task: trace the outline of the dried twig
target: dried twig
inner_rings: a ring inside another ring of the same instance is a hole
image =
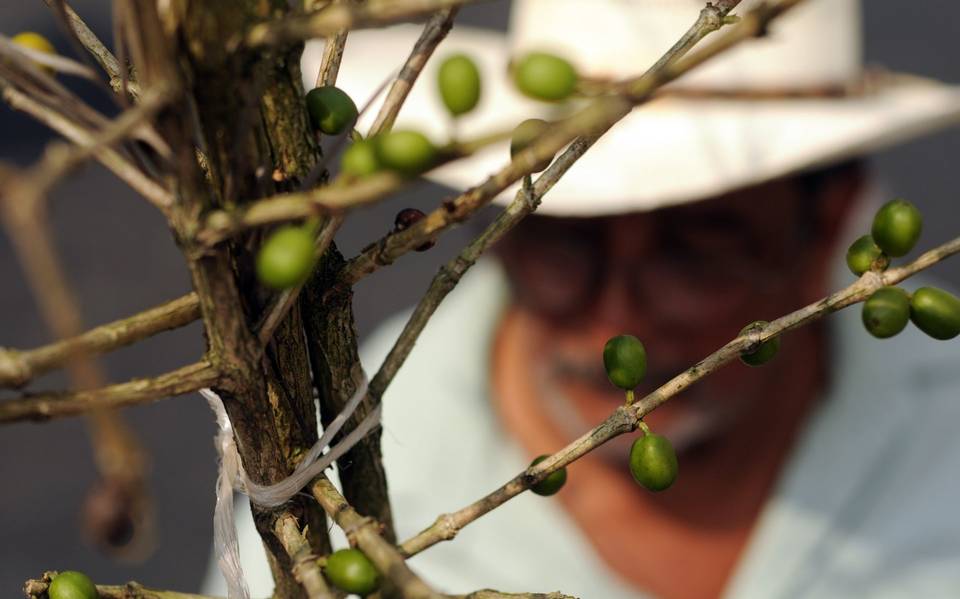
[[[307,593],[308,599],[333,599],[335,595],[331,591],[323,576],[317,560],[305,536],[301,531],[296,518],[288,512],[284,512],[277,517],[274,526],[274,532],[292,561],[292,572],[294,576],[303,586]]]
[[[392,128],[398,114],[415,82],[435,50],[451,30],[455,18],[460,7],[451,7],[436,13],[427,22],[411,53],[390,88],[386,98],[375,120],[368,133],[369,138]]]
[[[206,361],[200,361],[153,378],[137,379],[127,382],[89,390],[40,394],[30,394],[14,399],[0,402],[0,423],[28,420],[40,420],[77,415],[98,410],[144,404],[168,397],[179,395],[222,384],[220,374]]]
[[[194,292],[126,318],[91,329],[81,334],[30,350],[18,350],[0,347],[0,387],[17,387],[25,385],[34,378],[62,366],[74,356],[84,354],[93,355],[115,350],[165,331],[185,326],[199,318],[199,302]]]
[[[479,0],[382,0],[366,2],[358,5],[332,3],[313,13],[260,24],[250,29],[246,37],[246,42],[249,46],[272,45],[281,43],[335,35],[338,31],[365,28],[380,27],[394,23],[409,21],[446,9],[478,1]]]
[[[960,236],[925,253],[909,264],[883,272],[867,272],[851,285],[824,298],[736,338],[646,396],[628,406],[620,406],[604,422],[536,465],[529,468],[486,496],[455,512],[441,515],[432,525],[400,545],[401,553],[408,558],[441,541],[451,539],[465,526],[519,494],[552,472],[573,462],[617,436],[635,430],[644,416],[696,382],[713,373],[745,352],[750,352],[766,340],[810,323],[836,311],[865,300],[881,287],[896,284],[952,255],[960,253]]]

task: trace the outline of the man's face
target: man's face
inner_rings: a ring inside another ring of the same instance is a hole
[[[600,356],[608,338],[625,332],[639,337],[648,351],[648,374],[636,393],[642,396],[700,360],[737,335],[743,326],[755,320],[773,320],[810,300],[802,290],[821,285],[828,255],[818,229],[816,201],[794,178],[776,181],[701,202],[652,212],[591,219],[533,218],[506,241],[501,254],[520,307],[534,324],[536,349],[542,371],[534,374],[545,397],[545,407],[560,427],[573,436],[604,419],[624,396],[607,381]],[[789,343],[784,342],[786,358],[749,372],[741,364],[722,369],[646,418],[655,430],[670,437],[680,452],[702,444],[732,425],[756,402],[765,400],[790,359]]]

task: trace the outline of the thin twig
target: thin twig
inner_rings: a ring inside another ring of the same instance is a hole
[[[754,350],[764,341],[822,318],[829,314],[867,299],[879,288],[898,283],[960,251],[960,236],[925,253],[907,265],[880,273],[867,272],[851,285],[820,300],[735,338],[696,364],[630,406],[620,406],[604,422],[536,465],[529,468],[486,496],[455,512],[441,515],[432,525],[400,545],[401,553],[407,558],[441,541],[452,539],[463,527],[503,504],[556,470],[566,466],[621,434],[635,430],[643,417],[687,388],[743,354]]]
[[[305,532],[301,532],[297,519],[288,512],[283,512],[277,518],[274,524],[274,533],[289,556],[292,562],[292,572],[297,581],[301,583],[306,591],[308,599],[333,599],[334,595],[327,584],[323,576],[317,560],[306,538]]]
[[[449,595],[447,599],[578,599],[575,597],[558,592],[544,593],[505,593],[488,589],[484,589],[464,595]]]
[[[393,545],[385,540],[380,534],[378,522],[357,513],[329,480],[324,477],[318,477],[311,487],[312,494],[327,513],[344,531],[349,539],[367,556],[381,574],[392,583],[404,599],[443,599],[441,595],[429,588],[409,567]]]
[[[104,599],[217,599],[207,596],[146,588],[135,582],[130,582],[125,585],[96,585],[99,598]],[[56,572],[48,572],[40,579],[28,580],[24,585],[24,593],[28,599],[45,599],[52,579]]]
[[[16,422],[26,420],[42,420],[77,415],[99,410],[139,405],[221,384],[220,375],[207,361],[200,361],[152,378],[136,379],[127,382],[89,390],[40,394],[30,394],[11,400],[0,401],[0,423]]]
[[[447,228],[468,218],[506,188],[535,169],[535,165],[553,156],[566,145],[576,140],[560,158],[568,169],[597,139],[638,105],[650,99],[656,90],[738,43],[762,33],[769,22],[802,0],[783,0],[775,5],[761,4],[749,13],[750,18],[745,18],[728,32],[700,51],[676,59],[677,53],[685,51],[706,33],[684,36],[688,40],[671,48],[672,55],[658,67],[625,82],[621,93],[596,99],[579,112],[552,127],[526,149],[518,153],[509,164],[477,186],[448,201],[406,230],[390,234],[373,244],[349,261],[342,274],[340,284],[350,285],[431,239]],[[724,22],[719,8],[708,5],[691,30],[713,30]],[[705,16],[711,12],[719,14],[719,19]],[[549,184],[550,179],[544,176],[539,179]]]
[[[200,315],[199,302],[196,294],[192,292],[184,296],[126,318],[91,329],[82,334],[29,350],[18,350],[0,347],[0,387],[21,387],[36,377],[62,366],[73,357],[84,354],[91,355],[109,352],[163,332],[184,326],[198,319]]]
[[[391,86],[387,96],[367,136],[372,137],[392,128],[397,116],[414,84],[438,45],[445,39],[452,27],[455,18],[459,10],[458,6],[445,9],[433,15],[426,24],[411,53]]]
[[[370,395],[378,402],[408,356],[421,332],[439,305],[477,259],[539,205],[542,195],[537,195],[527,178],[523,188],[517,196],[483,232],[462,250],[460,254],[443,266],[431,282],[429,288],[417,305],[381,366],[371,381],[369,388]]]
[[[382,27],[390,24],[415,20],[441,10],[479,1],[477,0],[392,0],[388,1],[369,2],[357,5],[349,4],[330,4],[312,14],[292,16],[281,20],[262,23],[251,28],[246,37],[246,42],[249,46],[272,45],[334,35],[339,31],[366,28]]]
[[[150,178],[136,166],[121,154],[108,146],[99,144],[97,140],[97,133],[56,111],[36,102],[30,97],[14,87],[6,85],[0,79],[0,86],[4,100],[13,108],[27,113],[76,144],[93,148],[93,155],[107,168],[162,211],[174,202],[172,195],[158,183]]]

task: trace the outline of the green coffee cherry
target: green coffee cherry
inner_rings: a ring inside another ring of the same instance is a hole
[[[904,290],[896,287],[883,287],[875,292],[871,297],[864,302],[862,312],[862,322],[869,333],[878,338],[889,338],[899,333],[905,328],[910,316],[910,299]]]
[[[849,268],[855,275],[859,276],[870,270],[874,262],[882,256],[883,252],[876,244],[871,235],[864,235],[853,242],[847,251],[846,256],[846,262]]]
[[[778,335],[761,343],[757,349],[749,353],[742,353],[740,358],[743,363],[752,366],[759,366],[765,364],[775,357],[778,352],[780,345],[780,339]],[[739,334],[743,335],[752,329],[765,326],[769,324],[767,321],[756,321],[744,327]]]
[[[437,156],[437,150],[431,141],[419,132],[407,130],[390,131],[375,140],[377,158],[383,166],[407,176],[414,176],[429,169],[435,161]]]
[[[364,178],[377,172],[381,168],[376,153],[375,143],[369,140],[361,140],[353,142],[345,151],[341,159],[341,172],[346,175],[357,178]]]
[[[616,386],[626,391],[632,390],[640,383],[646,372],[647,360],[644,346],[636,337],[629,335],[620,335],[609,339],[604,348],[603,355],[604,366],[609,380]]]
[[[550,125],[547,121],[535,118],[530,118],[520,123],[514,130],[511,137],[510,152],[511,159],[526,148],[536,139],[548,129]],[[553,156],[536,164],[532,173],[538,173],[546,169],[553,160]]]
[[[560,101],[569,97],[575,90],[577,83],[577,73],[571,63],[564,59],[551,54],[540,52],[532,52],[518,59],[515,65],[513,75],[514,83],[521,92],[532,98],[545,101]]]
[[[313,89],[306,96],[307,107],[313,127],[326,135],[338,135],[353,125],[358,116],[358,110],[352,99],[340,89],[334,86],[326,86]]]
[[[662,491],[670,487],[678,477],[678,463],[674,449],[667,438],[653,433],[648,433],[635,440],[630,450],[629,465],[632,476],[639,484],[651,491],[657,492]]]
[[[314,264],[314,238],[307,229],[297,226],[285,226],[272,233],[259,250],[256,263],[257,274],[260,281],[267,286],[277,289],[286,289],[302,283],[308,276]]]
[[[960,332],[960,299],[953,295],[941,289],[930,287],[923,287],[918,289],[913,293],[910,303],[910,319],[919,328],[928,335],[939,340],[947,340],[956,337]]]
[[[545,496],[549,496],[558,492],[564,485],[567,479],[567,472],[565,467],[551,473],[542,480],[531,487],[531,491],[538,495]],[[549,455],[541,455],[533,460],[530,465],[532,467],[546,459]]]
[[[438,88],[442,99],[448,111],[454,116],[459,116],[469,112],[477,106],[481,95],[481,79],[479,69],[471,58],[463,54],[456,54],[445,59],[438,70]]]
[[[918,209],[911,203],[900,198],[886,203],[877,212],[874,219],[871,232],[875,243],[888,255],[894,257],[904,256],[914,247],[920,235],[922,228],[922,218]]]
[[[325,575],[330,582],[338,588],[346,592],[366,596],[376,591],[380,585],[380,575],[368,558],[359,549],[352,548],[339,550],[329,555],[323,569]]]
[[[50,599],[99,599],[99,594],[93,582],[89,577],[82,573],[77,571],[64,571],[56,575],[53,579],[48,589],[47,594]]]

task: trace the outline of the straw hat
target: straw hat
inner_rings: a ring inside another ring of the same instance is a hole
[[[638,108],[606,134],[545,197],[539,212],[556,215],[599,215],[652,209],[696,200],[893,145],[960,120],[960,88],[912,76],[887,73],[870,75],[862,67],[859,0],[810,0],[773,24],[769,37],[747,42],[670,85],[672,93]],[[541,49],[567,57],[586,78],[614,79],[639,74],[656,61],[694,21],[704,5],[704,0],[514,0],[509,34],[455,26],[434,57],[465,51],[476,59],[484,80],[481,105],[457,124],[458,134],[466,138],[509,128],[529,117],[556,118],[577,106],[554,106],[530,100],[517,93],[506,72],[509,60],[528,50]],[[406,24],[382,30],[354,32],[348,41],[338,84],[361,104],[372,95],[405,59],[423,27]],[[440,142],[450,138],[451,127],[436,90],[438,59],[421,76],[399,116],[397,127],[415,127]],[[506,143],[429,173],[431,179],[459,190],[475,185],[509,161]],[[310,87],[319,66],[323,40],[309,43],[303,58],[304,82]],[[357,127],[366,132],[376,113],[376,103]],[[747,10],[759,0],[744,0],[736,12]],[[501,203],[514,197],[511,189],[497,199]]]

